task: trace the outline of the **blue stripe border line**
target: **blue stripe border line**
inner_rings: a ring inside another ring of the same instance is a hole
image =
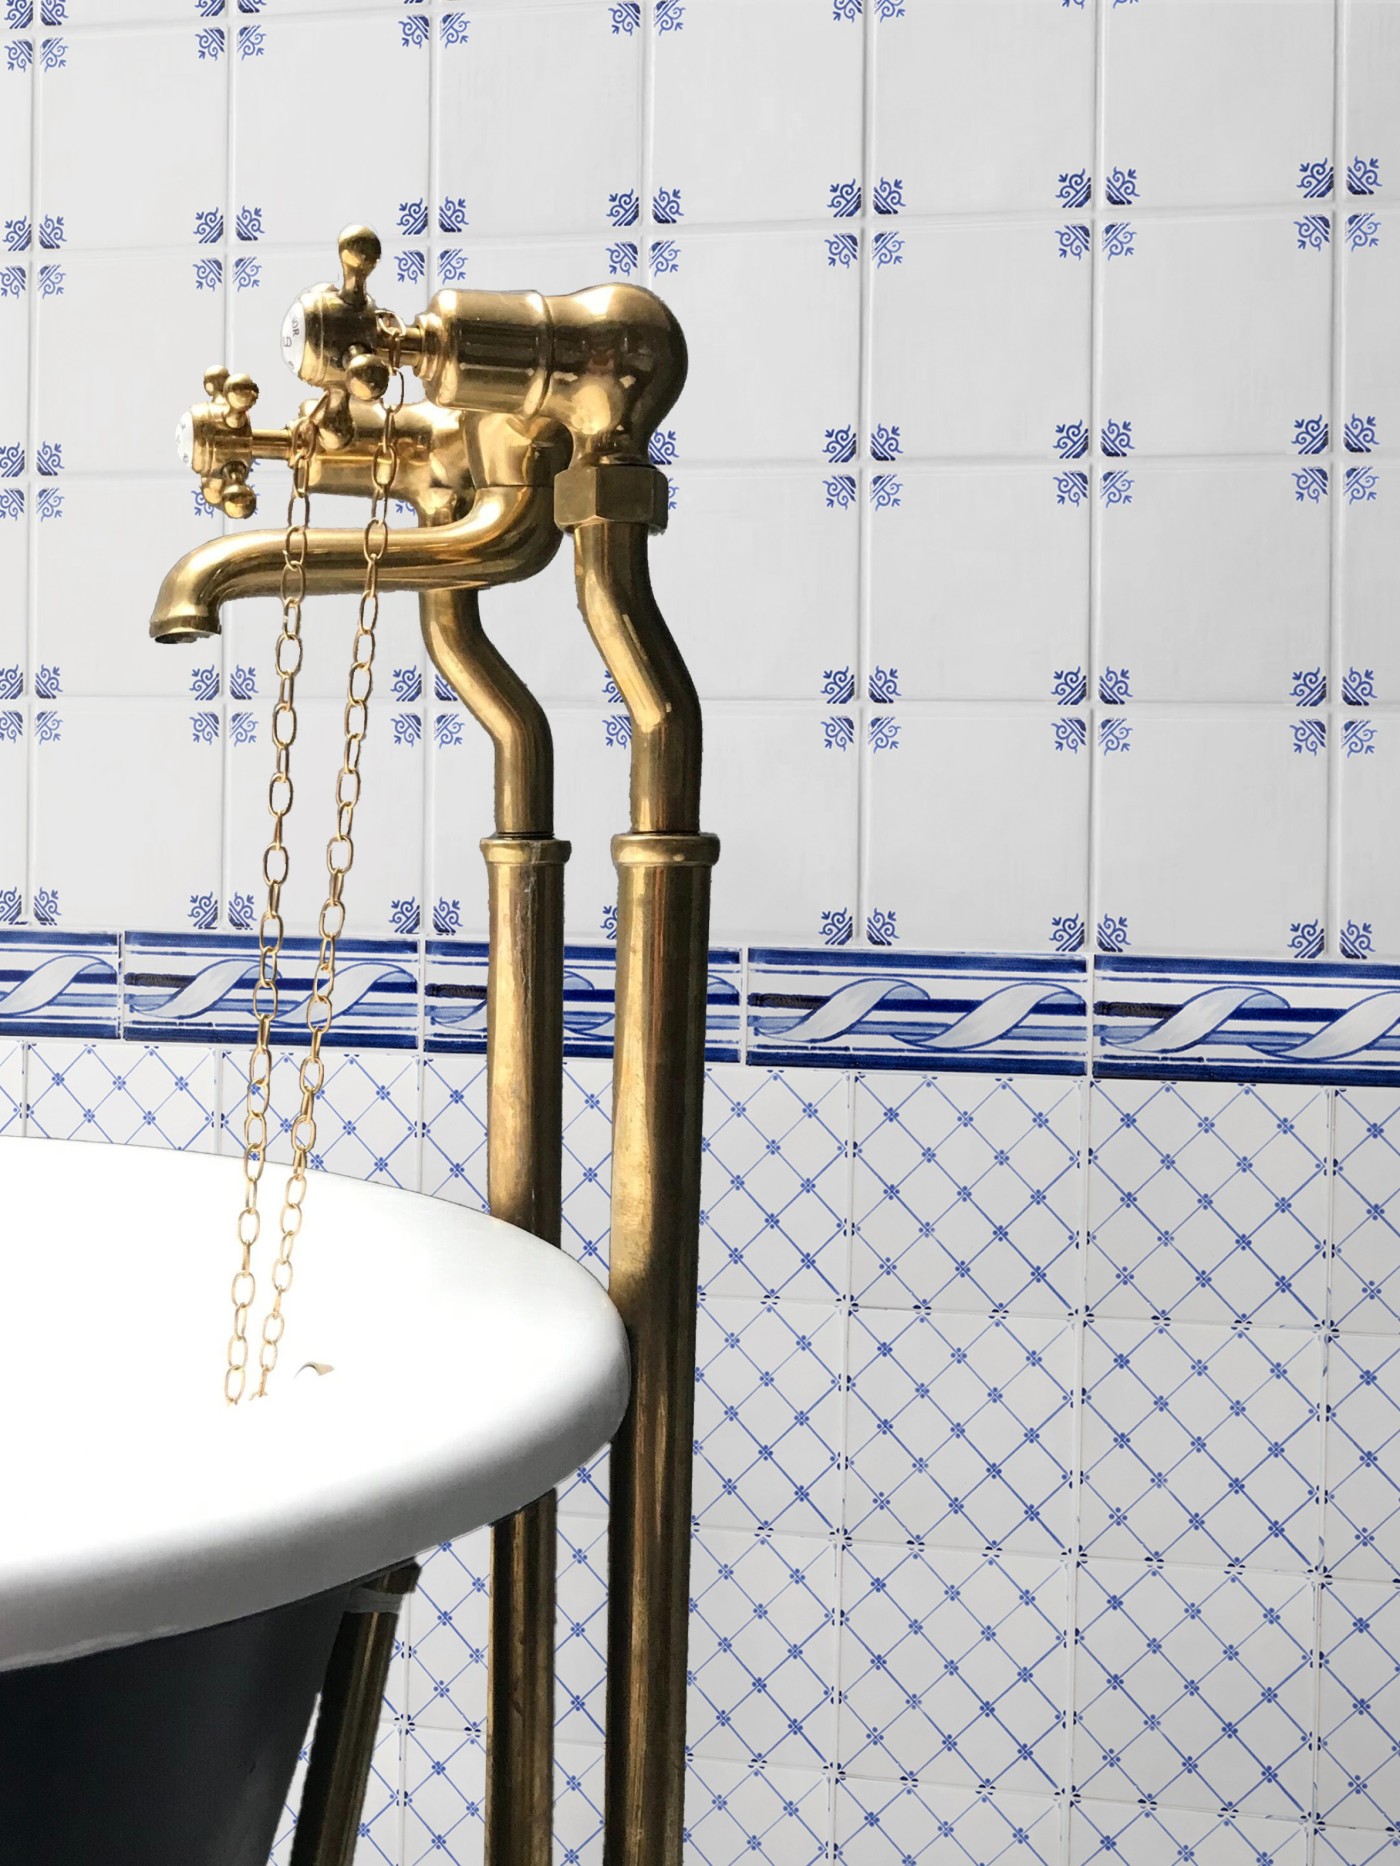
[[[1364,962],[1236,960],[1138,956],[939,954],[843,948],[712,948],[707,993],[707,1053],[711,1060],[823,1068],[1279,1081],[1326,1084],[1400,1083],[1400,966]],[[256,935],[0,928],[0,1035],[238,1045],[251,1041],[251,987],[257,960]],[[426,1054],[485,1053],[486,947],[476,940],[349,939],[342,944],[333,1043],[338,1048],[418,1050]],[[614,1036],[615,950],[600,943],[565,948],[565,1052],[572,1057],[610,1055]],[[285,941],[277,1041],[294,1048],[307,1042],[304,1012],[318,943],[309,937]]]

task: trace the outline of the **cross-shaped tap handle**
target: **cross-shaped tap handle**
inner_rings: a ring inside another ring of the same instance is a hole
[[[382,254],[382,244],[372,229],[362,225],[355,225],[346,228],[338,238],[338,251],[342,269],[343,291],[347,300],[362,301],[367,296],[367,282]]]

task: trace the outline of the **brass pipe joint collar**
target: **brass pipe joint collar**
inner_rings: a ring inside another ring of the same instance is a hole
[[[593,519],[645,524],[653,533],[666,530],[669,490],[666,476],[651,465],[620,463],[573,466],[561,471],[555,479],[554,520],[565,531]]]
[[[672,832],[630,831],[615,835],[611,844],[612,860],[617,867],[710,867],[716,863],[720,850],[719,837],[707,832],[677,833]]]
[[[528,867],[545,866],[561,866],[567,862],[571,853],[571,845],[568,841],[550,837],[508,836],[491,836],[481,840],[480,847],[486,862],[491,865]]]

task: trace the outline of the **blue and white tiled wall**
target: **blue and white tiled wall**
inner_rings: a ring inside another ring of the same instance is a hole
[[[707,703],[706,825],[718,831],[697,1468],[690,1855],[704,1866],[910,1863],[1365,1866],[1400,1844],[1400,1272],[1400,527],[1400,220],[1400,7],[1391,0],[68,0],[0,0],[0,1127],[171,1146],[226,1147],[262,836],[273,612],[243,604],[213,649],[155,650],[144,627],[163,570],[223,523],[175,466],[169,431],[211,361],[253,372],[270,422],[296,403],[277,351],[284,302],[330,269],[338,227],[367,218],[386,236],[380,299],[410,315],[438,282],[564,290],[611,276],[654,284],[686,324],[692,380],[654,449],[673,486],[655,582]],[[410,603],[388,601],[322,1165],[474,1203],[483,1193],[485,746],[423,660]],[[488,623],[551,709],[569,866],[567,1247],[606,1265],[612,911],[608,836],[625,821],[627,721],[577,621],[566,562],[485,604]],[[483,1564],[472,1538],[431,1556],[397,1666],[361,1852],[370,1861],[473,1860],[480,1848]],[[559,1850],[571,1866],[597,1859],[605,1470],[597,1468],[562,1496]],[[310,932],[353,604],[310,612],[291,921]],[[309,952],[292,947],[286,1035],[293,1045]],[[281,486],[266,468],[254,480],[273,524]],[[326,121],[364,121],[324,156]]]

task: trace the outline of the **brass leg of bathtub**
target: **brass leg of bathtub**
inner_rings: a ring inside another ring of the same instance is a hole
[[[399,1611],[393,1597],[403,1598],[417,1586],[419,1567],[411,1562],[366,1582],[360,1592],[384,1595],[383,1607],[367,1611],[349,1611],[343,1616],[327,1668],[293,1843],[290,1866],[350,1866],[355,1852],[387,1678],[397,1632]]]

